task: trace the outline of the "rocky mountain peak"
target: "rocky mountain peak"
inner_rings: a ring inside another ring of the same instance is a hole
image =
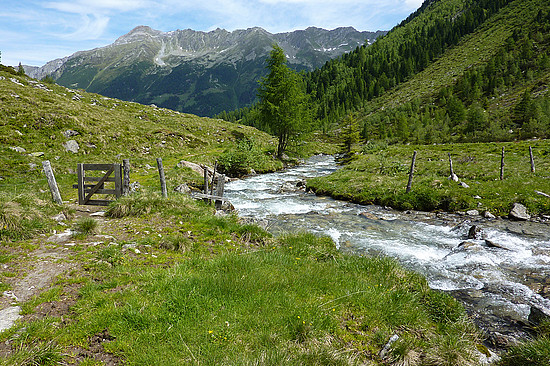
[[[131,30],[130,32],[120,37],[115,41],[114,45],[118,45],[130,43],[138,41],[142,41],[148,38],[154,37],[158,37],[164,34],[162,31],[155,30],[148,26],[140,25]]]

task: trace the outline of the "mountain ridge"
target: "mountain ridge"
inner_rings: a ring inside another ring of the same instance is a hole
[[[330,30],[314,27],[290,32],[273,34],[260,27],[241,29],[230,32],[220,28],[207,32],[188,29],[163,32],[141,24],[109,45],[86,51],[80,51],[61,59],[52,60],[40,68],[27,70],[29,76],[39,79],[50,75],[61,85],[146,104],[154,104],[183,112],[211,116],[224,110],[232,110],[252,104],[256,96],[257,81],[265,74],[265,61],[273,45],[277,43],[285,50],[290,66],[298,70],[312,70],[323,65],[327,61],[365,44],[371,43],[386,31],[360,32],[351,27],[343,27]]]

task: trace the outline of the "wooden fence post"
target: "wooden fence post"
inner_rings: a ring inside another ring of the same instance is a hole
[[[409,193],[411,189],[415,165],[416,155],[417,155],[417,151],[415,150],[413,154],[411,165],[411,168],[409,174],[409,178],[408,183],[406,189],[406,193]]]
[[[62,204],[62,200],[56,181],[53,171],[51,167],[50,161],[47,160],[42,162],[43,168],[44,171],[46,175],[53,200],[57,203],[61,205]]]
[[[212,179],[211,184],[210,191],[210,195],[213,195],[214,193],[214,183],[216,178],[217,162],[216,162],[214,166]]]
[[[123,180],[122,191],[122,195],[127,195],[129,194],[130,176],[130,164],[129,159],[123,159]]]
[[[531,172],[534,173],[535,173],[535,164],[533,154],[532,148],[530,145],[529,147],[530,160],[531,168]]]
[[[502,147],[501,158],[500,176],[500,180],[503,180],[504,178],[504,151],[505,151],[504,147]]]
[[[224,174],[219,174],[217,180],[216,192],[216,196],[221,197],[223,197],[224,192],[225,176]],[[215,200],[215,208],[219,210],[222,206],[223,201],[219,200]]]
[[[458,182],[458,177],[454,172],[453,168],[453,164],[452,160],[451,155],[452,154],[448,153],[450,169],[450,175],[449,179],[454,180],[452,181]]]
[[[161,188],[162,192],[162,196],[166,198],[167,196],[167,191],[165,177],[162,161],[162,158],[158,158],[156,159],[159,173]]]

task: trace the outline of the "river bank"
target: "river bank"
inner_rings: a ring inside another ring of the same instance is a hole
[[[289,170],[229,183],[227,193],[241,216],[252,218],[274,232],[283,232],[291,230],[304,230],[330,236],[344,252],[377,257],[381,255],[396,258],[401,264],[426,276],[430,287],[450,293],[462,301],[477,324],[486,332],[490,345],[496,348],[508,347],[517,340],[531,337],[528,319],[531,306],[549,308],[547,279],[550,274],[550,229],[548,224],[534,221],[512,221],[498,217],[487,218],[473,211],[466,213],[426,212],[411,210],[402,211],[375,205],[361,205],[307,193],[295,186],[306,178],[309,182],[339,171],[331,157],[323,156],[308,160],[306,164]],[[469,231],[475,225],[478,229],[476,237],[468,238]]]
[[[391,207],[403,211],[410,210],[456,212],[464,212],[475,210],[486,215],[505,217],[509,215],[515,203],[520,203],[526,207],[530,216],[536,220],[549,221],[550,214],[550,142],[545,140],[501,143],[454,144],[409,146],[405,145],[385,145],[367,144],[363,152],[350,164],[329,175],[307,180],[307,188],[321,195],[327,195],[337,199],[363,204],[374,204]],[[410,192],[406,192],[411,164],[411,159],[415,150],[417,152],[413,179]],[[534,173],[530,163],[529,146],[533,154]],[[453,163],[453,176],[450,171],[449,155]]]

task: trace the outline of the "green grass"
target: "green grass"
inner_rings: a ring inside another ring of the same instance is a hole
[[[394,261],[386,258],[366,258],[340,253],[330,239],[307,234],[286,235],[276,239],[255,225],[240,225],[236,216],[214,217],[212,208],[181,195],[172,194],[160,204],[157,194],[143,194],[122,198],[110,207],[108,221],[136,234],[133,242],[105,243],[93,248],[80,248],[85,270],[78,278],[79,290],[77,302],[63,319],[52,317],[22,323],[0,335],[0,341],[9,340],[14,352],[3,364],[13,364],[22,359],[36,359],[54,344],[54,355],[62,355],[62,362],[70,362],[75,356],[69,351],[75,347],[88,348],[94,335],[108,333],[112,339],[103,343],[103,348],[130,365],[230,364],[235,365],[261,364],[270,365],[351,365],[407,362],[420,365],[422,359],[441,365],[473,365],[478,334],[459,303],[446,294],[431,291],[423,277],[405,270]],[[73,284],[60,278],[55,287],[25,304],[25,313],[32,314],[36,306],[44,302],[60,301],[62,286]],[[379,357],[379,352],[394,333],[400,337],[383,361]],[[134,254],[133,249],[124,249],[125,244],[133,244],[142,254]]]
[[[396,145],[388,146],[381,144],[378,151],[373,144],[367,145],[366,152],[353,162],[329,176],[312,179],[307,184],[318,193],[365,204],[378,204],[403,209],[458,211],[473,209],[490,212],[496,215],[507,215],[514,202],[524,203],[532,214],[550,214],[550,199],[536,193],[536,190],[550,195],[550,143],[546,140],[507,143],[451,144],[415,146]],[[406,189],[413,151],[418,151],[411,193],[406,193]],[[470,187],[465,189],[449,179],[450,172],[447,153],[451,153],[455,174]],[[499,180],[501,147],[505,148],[504,180]],[[530,173],[529,146],[533,147],[536,172]]]
[[[46,231],[51,222],[47,215],[53,214],[58,206],[50,201],[43,200],[31,193],[23,193],[15,194],[7,192],[0,192],[0,242],[27,239]]]
[[[378,353],[392,334],[397,333],[401,338],[390,357],[397,362],[413,353],[441,360],[440,365],[472,364],[471,354],[476,341],[476,333],[460,305],[449,296],[431,291],[422,277],[405,271],[389,259],[369,259],[338,254],[331,240],[308,235],[284,237],[278,245],[246,254],[226,253],[207,260],[195,256],[169,269],[143,271],[128,264],[116,267],[110,274],[112,286],[126,284],[130,272],[132,287],[115,293],[105,292],[102,286],[91,283],[81,291],[82,298],[74,309],[78,320],[61,332],[60,339],[84,343],[91,336],[107,328],[115,340],[104,345],[108,351],[123,356],[128,365],[149,364],[247,364],[264,360],[265,364],[357,364],[368,359],[377,360]],[[456,348],[448,355],[450,343]]]

